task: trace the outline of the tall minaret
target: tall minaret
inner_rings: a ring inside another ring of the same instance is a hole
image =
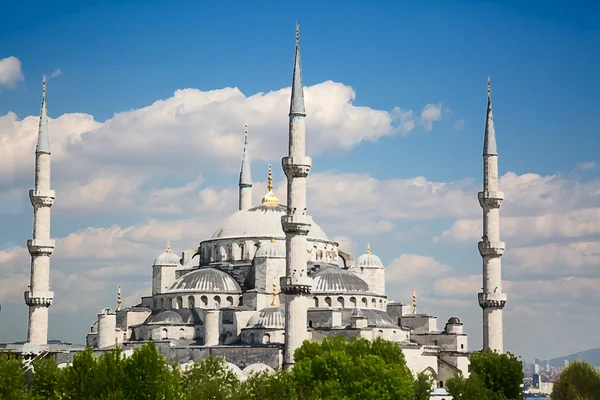
[[[289,156],[282,159],[282,166],[287,178],[287,214],[282,217],[282,224],[286,237],[286,276],[281,278],[280,287],[285,299],[285,334],[284,367],[288,369],[292,368],[294,363],[294,352],[307,337],[307,321],[308,299],[306,295],[310,293],[312,282],[311,278],[307,275],[307,241],[306,237],[311,227],[312,219],[306,213],[306,182],[311,166],[311,158],[305,155],[305,112],[300,61],[299,34],[299,25],[296,29],[296,42],[294,67],[289,118]]]
[[[500,240],[499,210],[503,200],[503,193],[499,191],[498,182],[499,177],[498,168],[498,156],[492,110],[491,89],[491,84],[488,77],[488,94],[487,113],[484,142],[483,157],[484,164],[483,191],[478,193],[479,202],[483,210],[483,238],[478,244],[479,251],[483,259],[483,291],[478,294],[479,305],[483,310],[483,348],[503,353],[503,321],[502,314],[507,298],[506,294],[502,292],[501,260],[506,244]]]
[[[35,176],[35,188],[28,193],[34,209],[33,224],[33,239],[27,241],[28,250],[31,256],[31,272],[29,290],[24,293],[25,302],[29,307],[28,332],[27,342],[31,344],[46,345],[48,334],[48,309],[52,303],[54,294],[50,289],[50,279],[49,274],[50,258],[55,246],[54,240],[50,239],[50,209],[55,199],[55,192],[50,189],[50,166],[51,156],[46,105],[46,80],[44,77],[41,113],[36,151]]]
[[[252,207],[252,188],[251,169],[249,152],[248,145],[248,126],[246,123],[245,128],[245,136],[243,154],[241,168],[240,172],[239,187],[239,210],[246,210]]]

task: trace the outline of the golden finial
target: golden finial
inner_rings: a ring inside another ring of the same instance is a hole
[[[272,288],[272,293],[273,297],[272,301],[271,306],[276,307],[277,305],[276,299],[277,293],[277,287],[276,283],[273,283]]]
[[[490,76],[488,76],[488,80],[487,84],[488,88],[488,95],[492,94],[491,93],[491,81]]]
[[[278,199],[272,191],[273,189],[272,167],[269,164],[268,183],[267,187],[268,189],[268,193],[264,196],[262,200],[262,204],[269,205],[275,205],[279,204],[279,200]]]
[[[276,241],[274,237],[271,238],[271,243],[275,243]]]
[[[299,24],[300,23],[296,22],[296,42],[298,45],[300,37],[300,31]]]
[[[116,311],[120,311],[121,307],[121,287],[119,284],[118,288],[117,299],[117,306]]]
[[[413,314],[416,314],[417,308],[417,293],[415,288],[413,291]]]
[[[170,242],[168,242],[166,251],[164,252],[169,253],[171,253],[172,252],[170,244]]]
[[[370,242],[367,247],[366,254],[371,254]]]

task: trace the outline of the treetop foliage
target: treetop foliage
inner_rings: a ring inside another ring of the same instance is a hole
[[[559,377],[554,384],[551,396],[552,400],[593,400],[600,399],[600,375],[597,369],[590,364],[584,361],[575,361],[563,370]]]

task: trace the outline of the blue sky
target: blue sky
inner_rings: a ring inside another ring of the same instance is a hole
[[[343,119],[326,126],[335,132],[314,157],[312,174],[347,178],[354,185],[364,177],[376,180],[385,206],[367,208],[362,203],[322,205],[321,224],[331,237],[345,237],[356,253],[370,240],[386,265],[404,254],[421,255],[453,268],[453,276],[463,279],[481,272],[476,240],[468,244],[434,239],[463,219],[477,219],[480,213],[474,193],[479,190],[487,76],[491,74],[501,173],[511,172],[521,179],[506,179],[506,192],[521,202],[507,205],[506,217],[517,218],[559,216],[597,208],[597,153],[600,125],[595,98],[599,90],[600,7],[591,2],[511,1],[435,1],[429,2],[343,1],[285,3],[272,1],[175,2],[121,1],[86,2],[64,1],[54,3],[25,1],[4,6],[0,24],[0,58],[17,57],[24,78],[0,87],[0,119],[15,112],[19,121],[39,114],[41,75],[62,71],[49,81],[49,114],[52,119],[79,112],[93,117],[88,129],[99,132],[89,145],[69,146],[65,137],[64,151],[80,161],[95,143],[103,149],[97,168],[68,179],[61,171],[78,168],[66,155],[55,171],[58,200],[99,177],[101,169],[108,177],[127,170],[143,155],[126,155],[116,135],[103,144],[99,136],[119,133],[118,128],[99,126],[117,113],[132,112],[173,96],[176,90],[190,88],[204,92],[236,86],[246,97],[279,90],[290,86],[295,22],[300,21],[304,85],[314,86],[329,80],[353,89],[357,98],[350,104],[390,114],[395,107],[413,111],[415,128],[403,134],[377,133],[356,123],[357,144],[344,145]],[[202,173],[201,188],[215,190],[230,201],[236,195],[218,191],[235,190],[237,159],[228,153],[221,161],[208,162],[200,139],[196,157],[178,159],[169,152],[189,145],[172,131],[157,129],[167,158],[153,164],[151,177],[133,174],[140,179],[134,183],[121,182],[117,192],[126,197],[130,186],[135,193],[185,185]],[[140,226],[153,218],[162,222],[181,221],[180,216],[142,207],[131,208],[113,199],[114,207],[73,206],[54,212],[53,235],[60,239],[80,229]],[[31,210],[26,198],[31,183],[32,151],[21,156],[31,160],[1,184],[6,208],[0,233],[3,251],[22,245],[31,234]],[[515,310],[508,317],[507,346],[527,357],[547,357],[597,346],[599,336],[588,331],[550,353],[544,344],[520,337],[528,328],[525,312],[544,313],[544,306],[518,296],[531,310]],[[550,259],[511,261],[504,275],[523,287],[554,283],[553,278],[597,279],[597,273],[586,267],[559,274],[563,264],[575,264],[571,255]],[[418,177],[450,185],[471,200],[451,206],[435,202],[436,194],[410,200],[390,189],[399,178],[407,182]],[[597,243],[598,233],[559,233],[560,229],[540,222],[541,231],[523,238],[517,232],[506,240],[511,247],[524,248]],[[114,296],[98,291],[97,304],[56,311],[56,321],[66,320],[71,312],[77,328],[71,333],[56,326],[50,332],[74,341],[83,335],[97,311]],[[433,299],[451,295],[433,291],[437,277],[417,275],[432,298],[429,312],[462,314],[476,326],[480,317],[475,291],[469,298],[474,307],[443,309]],[[274,163],[275,177],[284,184],[279,162],[285,147],[268,148],[252,148],[254,180],[264,183],[267,163]],[[20,328],[0,329],[0,340],[17,340],[25,329],[21,294],[16,300],[3,299],[1,319],[12,318]],[[207,127],[233,134],[226,119],[257,119],[255,125],[270,130],[250,107],[245,115],[219,114]],[[151,276],[149,267],[125,275],[100,279],[107,288],[126,278],[138,289]],[[359,221],[351,228],[336,219],[326,206],[350,208]],[[213,210],[204,196],[206,209],[195,216],[210,234],[216,222],[202,217],[207,213],[223,217],[235,210]],[[390,298],[408,297],[413,290],[410,282],[390,282]],[[441,112],[430,131],[423,126],[422,111],[429,103]],[[93,248],[85,259],[74,261],[57,254],[56,264],[83,263],[82,270],[96,268]],[[415,216],[392,217],[380,211],[396,202]],[[17,141],[17,128],[0,123],[0,138]],[[561,282],[540,287],[544,293],[568,289]],[[162,247],[161,243],[155,252],[130,261],[149,264]],[[480,341],[480,327],[467,328],[474,346]],[[192,236],[180,240],[180,246],[192,246],[204,238]],[[139,126],[131,136],[143,141],[147,125]],[[321,85],[319,101],[335,91]],[[555,343],[566,331],[557,330],[546,343]],[[282,112],[275,129],[285,127],[286,112]],[[535,328],[553,330],[541,317]],[[367,225],[371,222],[381,224],[370,234]],[[531,281],[529,268],[542,271]],[[540,175],[534,185],[526,174]],[[65,119],[61,128],[78,125]],[[18,132],[32,132],[24,123]],[[165,241],[154,236],[151,246]],[[262,135],[251,128],[251,138]],[[67,277],[77,273],[65,267]],[[15,277],[6,271],[5,282]],[[549,197],[555,202],[546,210]],[[311,102],[306,105],[311,118]]]

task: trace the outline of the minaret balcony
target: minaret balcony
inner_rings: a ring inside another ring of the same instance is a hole
[[[282,223],[283,231],[287,234],[307,235],[311,228],[312,223],[312,219],[310,216],[299,214],[295,215],[286,215],[281,218]]]
[[[489,209],[500,208],[504,198],[504,193],[499,191],[483,191],[478,193],[478,199],[481,207],[485,209]]]
[[[49,256],[52,254],[55,247],[55,240],[51,239],[31,239],[27,241],[27,245],[30,255],[44,255]]]
[[[484,240],[478,243],[478,247],[481,257],[500,257],[504,254],[505,248],[505,242],[492,242]]]
[[[306,178],[309,174],[312,162],[312,158],[307,156],[303,157],[290,157],[292,156],[282,158],[282,166],[285,174],[288,179],[297,178]]]
[[[25,302],[27,306],[41,306],[50,307],[53,301],[54,295],[53,291],[25,291],[24,296]]]
[[[285,276],[280,278],[280,284],[281,292],[285,294],[308,294],[311,292],[312,284],[312,279],[308,276]]]
[[[478,293],[478,300],[479,304],[482,309],[503,309],[507,301],[507,297],[506,293],[500,292],[494,292],[490,293]]]
[[[29,191],[29,195],[31,203],[35,207],[50,207],[53,205],[55,198],[55,190],[37,190],[33,189]]]

